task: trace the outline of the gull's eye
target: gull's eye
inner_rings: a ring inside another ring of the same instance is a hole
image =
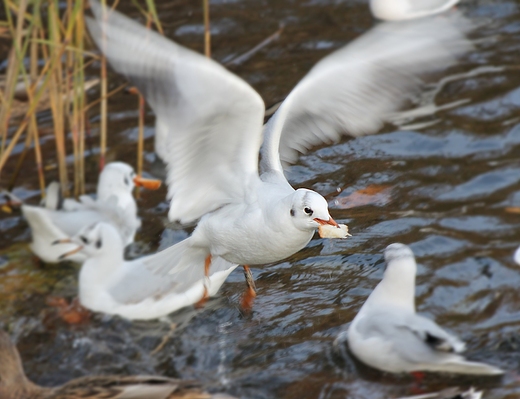
[[[124,182],[126,185],[130,185],[129,180],[125,175]]]
[[[80,236],[80,240],[85,244],[88,244],[89,243],[88,239],[83,236]]]
[[[290,210],[290,215],[294,217],[295,215],[295,210],[293,209]]]
[[[98,239],[96,243],[96,248],[99,249],[102,247],[102,240],[100,239]]]
[[[307,207],[305,207],[304,210],[305,213],[310,216],[311,215],[313,214],[313,210],[311,208]]]

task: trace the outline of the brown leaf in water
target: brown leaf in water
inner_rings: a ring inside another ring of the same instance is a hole
[[[73,299],[70,304],[69,304],[65,298],[61,297],[47,297],[46,303],[50,306],[56,308],[58,312],[58,316],[64,321],[69,324],[81,324],[89,321],[91,314],[91,312],[80,304],[78,298]]]
[[[506,207],[505,210],[506,212],[511,213],[520,214],[520,207]]]
[[[371,185],[365,188],[360,189],[344,197],[336,199],[335,204],[339,209],[346,209],[368,205],[376,205],[381,206],[391,202],[391,195],[392,187],[387,185]]]

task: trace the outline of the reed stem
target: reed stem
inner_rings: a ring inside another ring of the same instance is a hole
[[[203,0],[203,4],[204,24],[204,50],[206,57],[211,58],[211,42],[210,25],[209,4],[209,0]]]
[[[100,138],[100,153],[99,170],[102,171],[105,165],[105,159],[107,140],[107,93],[108,89],[107,80],[107,65],[106,58],[102,55],[101,62],[101,105],[100,109],[101,115]],[[105,24],[107,19],[106,6],[106,0],[101,0],[102,6],[102,18]],[[106,49],[106,38],[103,32],[102,44]],[[102,54],[106,53],[104,48]]]

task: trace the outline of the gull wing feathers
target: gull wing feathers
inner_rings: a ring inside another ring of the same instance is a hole
[[[436,351],[450,353],[462,353],[465,349],[465,344],[460,340],[443,329],[431,320],[417,314],[414,314],[407,317],[405,323],[397,327],[400,329],[406,329],[410,331],[424,343]]]
[[[446,356],[463,351],[465,346],[463,342],[445,331],[434,322],[417,314],[401,311],[401,309],[382,308],[368,314],[359,321],[357,329],[362,335],[368,338],[372,336],[392,343],[393,349],[403,358],[412,363],[437,363]]]
[[[45,262],[52,263],[58,262],[60,255],[76,248],[76,244],[68,244],[52,245],[53,241],[70,238],[69,236],[54,223],[53,214],[57,213],[46,208],[26,205],[22,205],[22,211],[24,216],[31,228],[32,242],[30,245],[32,251]],[[69,259],[79,262],[83,262],[86,258],[83,254],[76,254]]]
[[[262,172],[277,171],[282,173],[282,164],[295,162],[299,153],[304,153],[313,146],[323,143],[337,142],[343,134],[358,136],[377,132],[389,117],[403,105],[421,87],[422,81],[417,77],[422,73],[453,65],[457,56],[473,48],[464,35],[473,26],[457,12],[443,17],[393,23],[389,22],[380,24],[348,45],[338,50],[322,60],[299,82],[264,128],[264,141],[261,152],[261,162]]]
[[[107,11],[104,16],[100,3],[90,0],[96,20],[86,19],[91,35],[116,71],[122,74],[140,90],[154,111],[161,127],[161,137],[166,137],[164,144],[168,167],[168,196],[172,199],[169,214],[170,220],[188,223],[199,218],[204,214],[232,201],[242,199],[248,195],[247,187],[254,179],[258,180],[258,154],[261,142],[264,107],[263,100],[249,85],[212,60],[179,45],[114,11]],[[169,129],[165,135],[165,125]]]
[[[125,246],[133,242],[135,231],[140,227],[141,222],[137,217],[133,218],[129,218],[125,211],[117,205],[117,198],[114,196],[110,197],[105,201],[95,201],[90,197],[85,195],[80,197],[80,201],[75,210],[69,211],[61,210],[55,211],[42,208],[42,212],[46,212],[49,218],[56,227],[70,237],[75,236],[83,227],[102,221],[108,222],[114,225],[120,234]]]
[[[114,286],[110,289],[110,293],[115,300],[123,305],[134,304],[141,302],[147,299],[151,299],[158,301],[172,295],[181,294],[185,292],[195,284],[204,280],[204,272],[203,268],[194,267],[186,268],[179,272],[175,273],[167,274],[163,276],[150,271],[146,264],[154,265],[155,254],[129,262],[125,262],[125,267],[121,270],[122,276]],[[210,284],[215,273],[227,270],[229,275],[238,265],[230,263],[219,257],[213,260],[210,271]]]
[[[406,369],[394,370],[389,371],[432,371],[487,375],[499,375],[505,373],[501,369],[484,363],[469,361],[459,354],[465,349],[464,343],[454,336],[445,331],[434,322],[412,312],[403,312],[401,308],[382,308],[363,317],[356,326],[356,330],[367,339],[371,338],[391,346],[394,356],[400,358],[401,367],[406,364]]]

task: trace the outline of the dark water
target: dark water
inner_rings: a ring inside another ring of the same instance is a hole
[[[343,241],[313,240],[310,245],[287,261],[254,269],[259,293],[252,316],[244,319],[237,308],[244,285],[242,273],[237,269],[204,310],[185,309],[169,317],[178,327],[160,353],[151,353],[171,328],[167,322],[134,322],[98,315],[85,325],[69,326],[57,318],[44,299],[53,293],[74,297],[77,271],[74,265],[38,265],[28,250],[29,230],[18,212],[0,215],[0,323],[16,338],[30,379],[45,385],[58,384],[82,375],[109,373],[125,374],[152,373],[201,380],[210,390],[223,391],[245,398],[385,398],[414,393],[414,382],[410,378],[387,375],[366,368],[333,352],[332,341],[346,327],[383,274],[382,250],[393,241],[410,244],[418,258],[417,309],[467,340],[469,358],[484,360],[509,371],[502,380],[428,376],[421,389],[432,390],[454,385],[476,385],[486,390],[485,398],[520,398],[520,384],[517,374],[520,364],[520,268],[513,263],[512,253],[520,243],[520,214],[508,212],[506,208],[520,205],[520,17],[518,1],[465,1],[459,8],[472,17],[484,18],[484,25],[475,35],[476,39],[488,38],[457,67],[439,74],[436,82],[448,80],[437,97],[438,105],[464,100],[463,104],[408,124],[427,123],[429,128],[406,130],[388,126],[380,134],[323,147],[303,157],[288,173],[293,184],[317,190],[328,198],[334,219],[349,225],[354,237]],[[233,70],[256,88],[268,105],[284,98],[299,79],[320,58],[369,29],[374,24],[364,1],[212,0],[213,57],[224,63],[248,50],[285,24],[281,39]],[[129,252],[130,257],[154,251],[160,245],[181,239],[185,233],[162,229],[166,218],[165,189],[158,192],[143,192],[139,203],[143,226]],[[109,158],[135,163],[137,101],[133,95],[121,93],[110,100]],[[184,1],[158,1],[158,10],[168,36],[191,48],[202,50],[202,18],[198,2]],[[39,200],[33,160],[29,160],[14,192],[33,204]],[[40,115],[46,153],[54,152],[48,114]],[[147,169],[153,159],[153,115],[148,115]],[[88,158],[89,190],[94,191],[96,179],[95,155]],[[90,113],[93,150],[96,154],[98,113]],[[57,170],[48,156],[46,179],[56,178]],[[4,184],[16,161],[13,157],[2,177]],[[113,76],[113,88],[123,81]],[[127,4],[124,12],[137,15]]]

